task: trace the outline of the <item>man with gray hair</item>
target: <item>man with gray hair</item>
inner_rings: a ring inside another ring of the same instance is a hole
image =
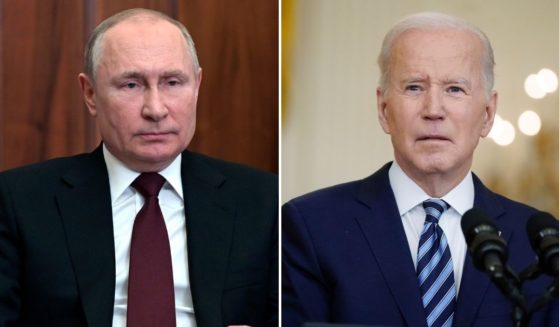
[[[85,72],[78,77],[88,111],[96,120],[103,143],[92,153],[57,159],[0,173],[0,326],[180,326],[277,325],[277,178],[273,175],[185,150],[194,135],[196,120],[196,106],[202,74],[192,39],[182,24],[159,12],[143,9],[131,9],[108,18],[95,29],[87,45],[85,55]]]
[[[513,255],[508,262],[517,272],[535,261],[525,232],[526,220],[537,210],[491,192],[471,171],[474,151],[481,137],[487,137],[496,113],[497,94],[493,89],[493,52],[487,37],[476,27],[458,18],[438,13],[421,13],[407,17],[395,25],[385,37],[378,60],[381,72],[380,85],[377,90],[378,119],[383,130],[391,137],[395,159],[367,178],[316,191],[289,201],[283,206],[282,217],[283,248],[282,273],[283,325],[290,327],[306,322],[330,322],[387,326],[511,326],[513,306],[485,274],[476,269],[467,253],[467,246],[460,226],[463,213],[474,207],[484,210],[497,224]],[[559,310],[556,302],[551,307],[539,310],[532,317],[533,326],[558,326]],[[524,290],[532,301],[552,280],[543,278],[525,283]]]

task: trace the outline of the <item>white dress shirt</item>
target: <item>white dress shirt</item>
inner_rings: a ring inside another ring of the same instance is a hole
[[[130,247],[134,219],[144,203],[144,199],[130,184],[141,174],[131,170],[109,152],[103,144],[103,154],[107,166],[109,178],[114,231],[116,276],[113,318],[113,327],[126,326],[127,297]],[[169,236],[172,261],[176,311],[176,321],[178,327],[187,327],[196,326],[189,280],[184,204],[181,174],[181,156],[179,155],[168,167],[158,173],[167,179],[159,194],[159,201]]]
[[[394,193],[398,209],[401,216],[411,255],[414,265],[417,270],[417,255],[420,237],[422,231],[426,216],[422,203],[426,200],[432,198],[426,193],[409,177],[405,173],[398,164],[394,161],[389,170],[389,176],[390,184]],[[439,219],[439,225],[444,232],[448,241],[449,246],[453,263],[456,291],[459,291],[467,249],[467,247],[460,223],[462,215],[468,210],[473,207],[474,199],[474,186],[471,172],[468,172],[464,179],[454,188],[441,198],[451,206]]]

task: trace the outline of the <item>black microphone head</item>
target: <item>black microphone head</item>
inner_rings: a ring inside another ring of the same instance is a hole
[[[475,237],[481,232],[483,231],[491,233],[498,233],[498,229],[494,222],[488,217],[484,211],[478,208],[473,208],[469,210],[462,216],[461,223],[462,230],[466,239],[467,244],[470,245]]]
[[[559,230],[559,222],[550,214],[546,212],[537,212],[531,216],[528,221],[526,227],[529,238],[533,248],[537,252],[543,238],[547,236],[558,236]]]
[[[499,236],[499,229],[490,217],[487,216],[483,210],[476,208],[472,208],[463,215],[461,221],[461,226],[474,264],[477,269],[484,271],[488,269],[486,262],[489,256],[497,256],[500,263],[504,265],[508,258],[508,254],[506,242]]]
[[[528,236],[532,247],[538,256],[540,268],[546,273],[555,276],[559,275],[559,222],[551,214],[544,212],[537,212],[530,217],[526,226]]]

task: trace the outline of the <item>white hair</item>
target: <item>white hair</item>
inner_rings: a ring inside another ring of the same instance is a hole
[[[395,24],[388,32],[385,36],[380,53],[378,57],[378,64],[381,72],[380,83],[380,88],[383,93],[387,91],[390,80],[390,58],[393,47],[397,39],[404,33],[411,30],[424,30],[449,29],[454,29],[469,32],[477,36],[481,43],[483,48],[482,63],[482,76],[483,84],[487,97],[489,97],[494,85],[494,68],[495,64],[493,50],[490,42],[486,35],[479,28],[464,20],[456,17],[440,13],[432,12],[424,12],[411,15],[404,18]]]

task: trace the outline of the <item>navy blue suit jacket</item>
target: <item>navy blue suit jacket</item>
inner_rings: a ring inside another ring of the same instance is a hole
[[[388,175],[389,163],[368,178],[335,186],[314,192],[295,199],[284,205],[282,217],[283,249],[282,277],[283,325],[287,327],[298,326],[307,321],[320,321],[389,326],[427,326],[413,262]],[[454,319],[454,326],[512,326],[511,317],[512,305],[493,284],[487,275],[475,269],[468,254],[466,259]],[[510,256],[509,264],[517,273],[536,260],[525,231],[526,222],[535,209],[500,196],[487,189],[474,174],[475,200],[474,206],[482,209],[495,220],[508,244]],[[552,305],[539,311],[533,316],[530,326],[559,326],[559,306],[555,300]],[[524,292],[529,295],[532,302],[552,282],[546,276],[524,284]]]

